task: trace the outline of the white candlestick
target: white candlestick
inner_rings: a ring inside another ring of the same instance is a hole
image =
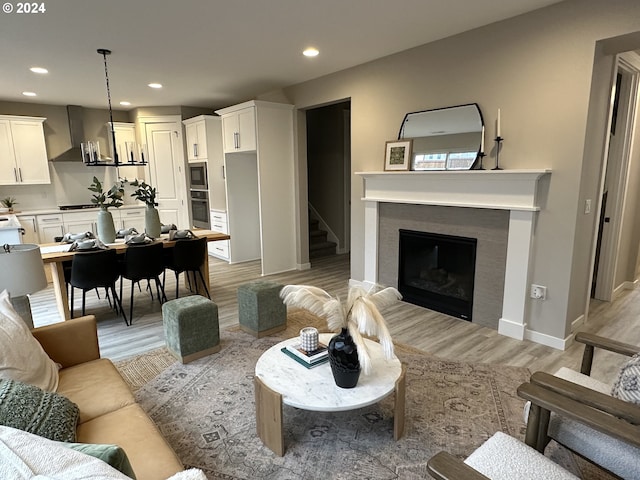
[[[496,130],[497,134],[497,137],[501,137],[501,113],[500,108],[498,108],[497,117],[497,126]]]
[[[485,152],[485,128],[483,124],[481,134],[481,141],[480,152],[483,153]]]

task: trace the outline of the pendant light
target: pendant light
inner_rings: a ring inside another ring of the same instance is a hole
[[[109,114],[109,134],[113,147],[113,159],[101,159],[98,141],[88,141],[81,144],[82,154],[84,163],[89,166],[116,166],[114,167],[137,165],[146,165],[147,161],[145,148],[144,144],[139,146],[133,142],[125,142],[126,152],[126,159],[120,159],[117,146],[111,99],[107,60],[107,55],[111,55],[111,50],[101,48],[97,49],[97,53],[102,55],[104,64],[106,88],[107,94]]]

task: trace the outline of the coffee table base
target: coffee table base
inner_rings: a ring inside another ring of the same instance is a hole
[[[282,395],[276,392],[263,383],[256,375],[254,379],[256,412],[256,423],[257,433],[263,444],[279,456],[283,456],[285,452],[283,426],[283,410]],[[395,384],[394,419],[394,440],[398,440],[404,435],[406,382],[406,365],[402,363],[402,371]]]

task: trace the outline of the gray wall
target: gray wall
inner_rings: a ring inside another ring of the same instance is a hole
[[[589,288],[588,284],[595,213],[578,216],[585,198],[596,199],[601,157],[597,137],[603,135],[602,111],[596,111],[589,118],[590,100],[595,105],[606,105],[608,83],[593,75],[597,41],[640,31],[640,3],[635,0],[604,2],[597,0],[570,0],[546,8],[284,89],[279,95],[271,91],[269,98],[282,97],[302,109],[346,98],[351,98],[352,172],[382,170],[384,142],[395,138],[401,122],[406,112],[476,102],[480,105],[487,127],[487,138],[493,138],[497,109],[501,107],[503,146],[500,157],[501,165],[510,169],[553,168],[544,207],[537,219],[530,281],[549,287],[545,302],[530,302],[527,308],[528,328],[541,335],[563,340],[569,334],[572,322],[585,314]],[[364,212],[361,177],[352,175],[352,205],[351,278],[363,280],[364,257]],[[605,61],[622,48],[629,50],[640,47],[640,38],[616,43],[599,53]],[[489,157],[485,159],[487,166],[495,160],[495,149],[487,148]],[[301,166],[306,166],[306,158],[300,157]],[[606,65],[596,64],[604,71]]]

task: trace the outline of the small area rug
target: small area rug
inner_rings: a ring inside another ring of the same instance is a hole
[[[498,430],[520,439],[524,437],[523,402],[516,394],[517,386],[528,380],[530,373],[526,368],[464,363],[441,359],[409,347],[396,345],[396,355],[407,367],[406,422],[404,436],[397,442],[393,440],[393,395],[375,405],[350,412],[328,413],[302,411],[284,405],[285,455],[280,458],[262,444],[256,435],[253,378],[256,361],[266,349],[285,338],[296,336],[303,326],[316,326],[321,332],[327,328],[323,321],[301,310],[289,312],[287,330],[278,335],[257,339],[235,328],[222,330],[220,352],[186,365],[175,362],[164,348],[116,365],[135,391],[137,400],[158,426],[185,465],[202,469],[209,479],[239,480],[244,479],[430,479],[426,469],[427,459],[442,449],[464,458]],[[283,361],[293,361],[283,355]]]

